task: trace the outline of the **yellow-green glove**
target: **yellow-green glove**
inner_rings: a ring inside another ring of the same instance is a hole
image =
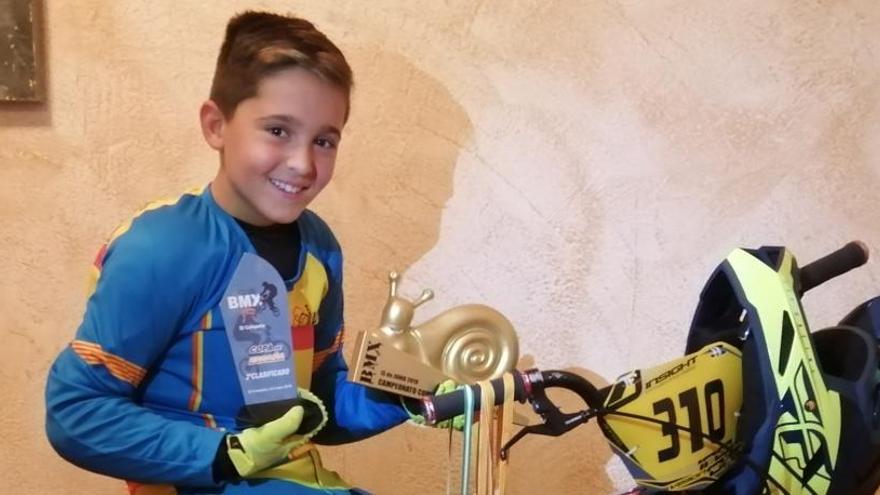
[[[227,453],[240,477],[246,477],[280,463],[288,458],[290,452],[305,443],[322,429],[327,420],[326,410],[319,398],[307,390],[299,389],[299,397],[317,404],[322,414],[321,422],[310,431],[299,431],[304,415],[304,408],[300,405],[294,406],[281,417],[258,427],[248,428],[237,434],[227,436]]]
[[[456,430],[460,431],[464,428],[465,422],[465,418],[463,414],[454,417],[450,420],[441,421],[432,426],[439,428],[449,428],[450,426]],[[447,379],[438,385],[433,395],[440,395],[452,392],[460,388],[460,385],[452,379]],[[425,425],[425,420],[424,416],[411,412],[404,401],[401,401],[410,417],[411,422],[418,425]]]

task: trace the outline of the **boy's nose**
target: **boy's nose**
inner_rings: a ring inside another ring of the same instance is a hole
[[[296,171],[298,175],[302,176],[311,177],[314,173],[315,169],[314,165],[312,148],[309,144],[304,146],[297,146],[291,150],[286,159],[285,163],[286,167],[290,168]]]

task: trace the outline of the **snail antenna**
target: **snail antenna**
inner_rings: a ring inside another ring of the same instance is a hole
[[[432,299],[434,295],[433,291],[429,289],[425,289],[422,293],[418,300],[413,303],[413,308],[417,307],[426,302]]]
[[[399,278],[399,274],[395,271],[391,271],[389,274],[390,288],[390,297],[396,297],[397,293],[397,287]]]

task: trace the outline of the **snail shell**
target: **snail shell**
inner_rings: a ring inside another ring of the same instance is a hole
[[[514,369],[519,357],[518,339],[511,323],[499,312],[487,306],[473,304],[456,307],[438,315],[419,327],[418,332],[433,365],[441,369],[446,375],[460,383],[472,384],[479,381],[496,378]]]

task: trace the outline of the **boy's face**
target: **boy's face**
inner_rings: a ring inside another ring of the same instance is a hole
[[[300,68],[290,68],[266,77],[261,82],[256,96],[240,102],[231,118],[226,120],[214,103],[209,101],[202,106],[201,115],[203,132],[207,142],[221,153],[221,166],[211,186],[213,195],[220,206],[236,218],[255,225],[265,225],[293,222],[331,179],[348,105],[347,96],[341,89]]]

